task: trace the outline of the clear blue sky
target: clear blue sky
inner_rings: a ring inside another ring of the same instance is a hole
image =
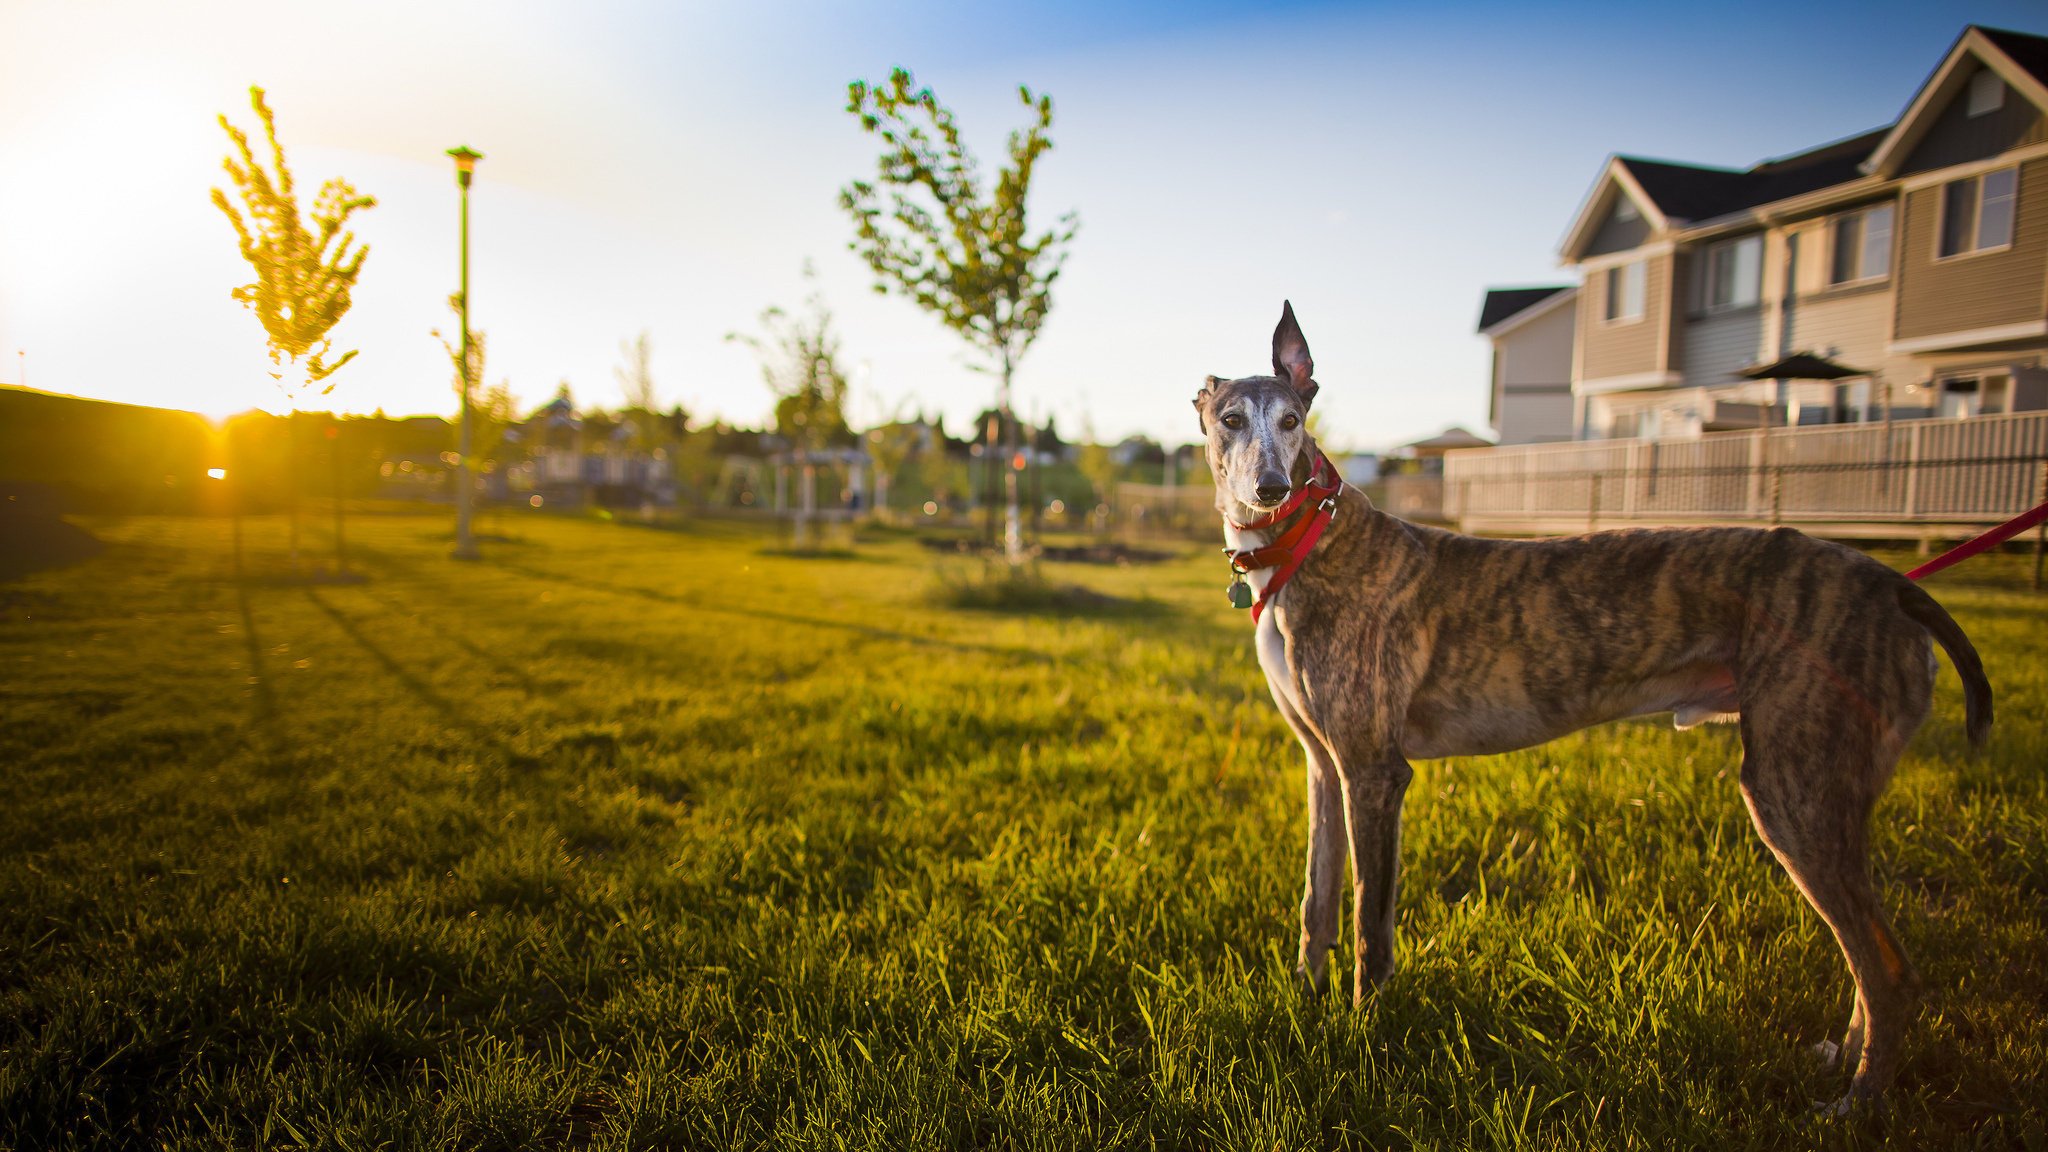
[[[1345,447],[1380,448],[1486,418],[1487,348],[1472,328],[1484,287],[1560,281],[1554,248],[1610,151],[1738,166],[1890,122],[1967,22],[2048,33],[2041,3],[1688,5],[1376,4],[793,4],[83,3],[0,2],[0,378],[36,388],[222,413],[277,402],[261,360],[261,329],[226,293],[248,276],[208,195],[226,146],[213,115],[251,125],[246,86],[265,85],[303,187],[340,173],[382,201],[359,228],[372,249],[353,310],[335,335],[363,355],[339,375],[332,404],[349,411],[450,412],[456,402],[435,340],[456,275],[455,187],[444,149],[464,142],[485,153],[473,199],[473,323],[491,337],[488,376],[537,404],[566,379],[581,403],[616,405],[620,341],[649,331],[660,395],[698,414],[758,423],[770,405],[749,352],[722,339],[770,304],[798,305],[808,258],[838,314],[848,367],[865,366],[854,414],[863,421],[903,404],[946,412],[955,431],[992,393],[949,334],[903,299],[874,297],[835,197],[846,180],[871,173],[874,149],[843,110],[846,81],[906,65],[955,109],[987,167],[1020,118],[1018,82],[1054,95],[1056,149],[1041,162],[1034,213],[1079,209],[1084,224],[1048,326],[1019,373],[1019,408],[1101,433],[1193,439],[1190,399],[1203,375],[1261,372],[1281,298],[1292,298],[1315,353],[1328,434]]]

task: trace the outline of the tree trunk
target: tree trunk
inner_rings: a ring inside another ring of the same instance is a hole
[[[1017,426],[1011,408],[1011,393],[1013,364],[1007,348],[1003,354],[1001,394],[999,405],[999,418],[1004,424],[1004,448],[1002,465],[1005,479],[1005,517],[1004,548],[1006,560],[1013,568],[1021,565],[1025,558],[1019,503]]]

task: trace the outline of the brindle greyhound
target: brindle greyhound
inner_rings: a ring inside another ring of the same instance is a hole
[[[1760,836],[1838,939],[1857,992],[1839,1057],[1857,1070],[1842,1107],[1878,1096],[1897,1072],[1902,1038],[1917,1010],[1919,980],[1884,917],[1870,878],[1866,822],[1904,747],[1929,711],[1935,668],[1929,635],[1945,647],[1966,689],[1968,739],[1981,746],[1992,720],[1991,693],[1973,645],[1939,604],[1895,571],[1855,551],[1783,528],[1633,529],[1538,541],[1486,540],[1408,523],[1378,511],[1360,491],[1331,480],[1304,423],[1317,389],[1308,347],[1288,304],[1273,338],[1273,376],[1208,380],[1195,400],[1234,564],[1259,596],[1255,647],[1275,702],[1306,752],[1309,831],[1298,971],[1318,995],[1328,989],[1327,959],[1337,940],[1346,828],[1353,881],[1354,997],[1391,977],[1401,809],[1413,758],[1490,754],[1533,746],[1594,723],[1671,711],[1682,728],[1713,718],[1740,722],[1741,791]],[[1281,515],[1291,494],[1315,486],[1321,502]]]

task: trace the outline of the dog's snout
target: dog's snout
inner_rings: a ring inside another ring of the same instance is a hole
[[[1276,504],[1288,497],[1291,487],[1284,475],[1269,473],[1260,477],[1255,493],[1263,504]]]

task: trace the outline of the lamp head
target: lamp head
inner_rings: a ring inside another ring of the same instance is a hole
[[[446,154],[453,158],[456,165],[458,182],[461,187],[468,188],[477,162],[483,158],[482,154],[464,146],[448,149]]]

